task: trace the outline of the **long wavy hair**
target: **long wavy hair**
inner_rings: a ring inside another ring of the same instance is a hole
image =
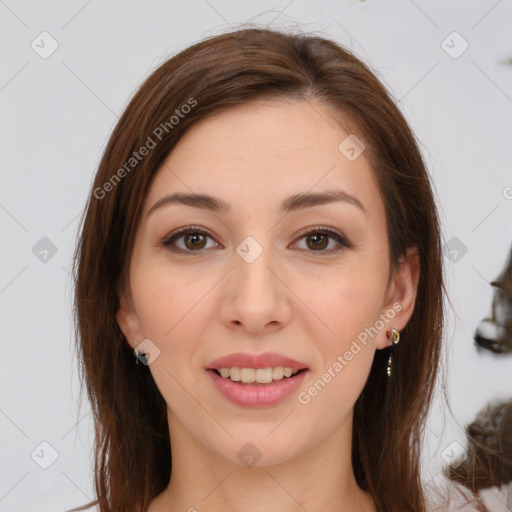
[[[171,451],[165,402],[145,365],[135,365],[133,353],[117,324],[115,315],[129,266],[134,236],[151,179],[182,136],[196,123],[223,110],[259,98],[317,100],[327,106],[335,119],[353,122],[378,181],[386,209],[391,265],[395,270],[409,246],[419,249],[420,275],[414,312],[393,352],[393,375],[386,377],[387,349],[376,351],[369,378],[355,405],[352,441],[352,464],[358,486],[370,493],[379,511],[424,512],[426,508],[420,473],[420,444],[437,374],[443,325],[444,288],[440,228],[432,184],[414,136],[390,94],[366,65],[337,43],[313,34],[285,32],[251,27],[213,36],[196,43],[161,64],[144,81],[123,112],[107,144],[97,170],[81,223],[73,264],[75,284],[74,314],[81,389],[85,383],[92,410],[95,430],[94,451],[95,501],[74,510],[97,506],[101,512],[136,510],[146,512],[152,499],[165,489],[171,476]],[[156,145],[135,163],[130,158],[148,143],[150,137]]]

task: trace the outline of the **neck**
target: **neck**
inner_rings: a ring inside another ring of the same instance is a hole
[[[149,512],[167,512],[182,511],[197,512],[222,510],[227,512],[244,510],[244,512],[294,512],[298,511],[317,512],[328,510],[339,512],[376,512],[371,496],[359,488],[355,480],[351,462],[351,436],[352,418],[344,428],[344,435],[337,430],[312,449],[278,464],[248,467],[235,463],[208,449],[199,441],[170,413],[169,420],[172,455],[172,475],[168,486],[151,504]]]

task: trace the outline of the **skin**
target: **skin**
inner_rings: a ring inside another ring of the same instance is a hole
[[[372,498],[357,486],[351,464],[351,437],[354,405],[367,379],[375,351],[391,345],[384,332],[388,328],[403,329],[412,315],[418,282],[418,257],[412,250],[396,272],[391,272],[384,205],[373,171],[364,153],[351,162],[337,148],[349,133],[334,122],[327,107],[313,100],[267,101],[258,100],[215,115],[195,125],[180,141],[155,176],[145,201],[142,219],[136,234],[130,266],[128,289],[121,295],[117,320],[132,349],[148,337],[161,352],[148,367],[167,404],[173,464],[169,487],[152,502],[149,511],[206,511],[376,511]],[[296,392],[278,405],[261,408],[240,407],[229,402],[215,389],[204,367],[214,359],[235,352],[259,353],[273,351],[306,363],[309,371],[299,391],[307,390],[345,352],[364,329],[371,326],[397,302],[402,309],[380,330],[308,404],[299,403]],[[283,216],[279,211],[280,202],[292,194],[333,190],[342,190],[358,198],[366,212],[349,203],[339,201],[292,211]],[[214,212],[179,204],[165,205],[146,215],[153,204],[170,192],[192,192],[216,195],[231,206],[231,212]],[[183,252],[173,251],[160,243],[172,232],[189,225],[197,226],[209,233],[207,238],[182,237],[174,242]],[[234,250],[248,235],[256,239],[264,252],[249,264]],[[249,441],[261,452],[261,458],[253,468],[244,467],[236,453]],[[321,226],[342,233],[354,246],[347,248],[332,238],[315,238]]]

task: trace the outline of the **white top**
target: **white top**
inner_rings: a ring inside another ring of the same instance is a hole
[[[474,496],[468,489],[461,485],[444,479],[435,479],[442,484],[434,490],[431,486],[428,491],[428,495],[430,503],[428,510],[430,512],[512,512],[512,482],[500,487],[493,487],[479,491],[479,496]]]

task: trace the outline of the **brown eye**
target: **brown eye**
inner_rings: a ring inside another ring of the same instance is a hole
[[[211,235],[204,231],[199,229],[193,229],[189,227],[172,234],[161,242],[163,246],[174,252],[190,253],[195,252],[202,252],[202,250],[207,248],[208,239],[212,240]],[[215,242],[211,247],[218,246]]]
[[[306,236],[308,247],[314,250],[322,250],[326,248],[329,243],[329,236],[323,233],[314,233],[316,234]]]
[[[317,252],[321,254],[328,254],[342,250],[344,248],[350,248],[354,246],[342,235],[330,229],[324,228],[320,228],[304,233],[299,240],[305,240],[305,247],[300,248],[310,252]],[[335,242],[332,245],[331,242]]]
[[[206,241],[206,236],[201,233],[196,233],[192,232],[183,236],[186,248],[193,250],[196,249],[200,249],[204,248]]]

